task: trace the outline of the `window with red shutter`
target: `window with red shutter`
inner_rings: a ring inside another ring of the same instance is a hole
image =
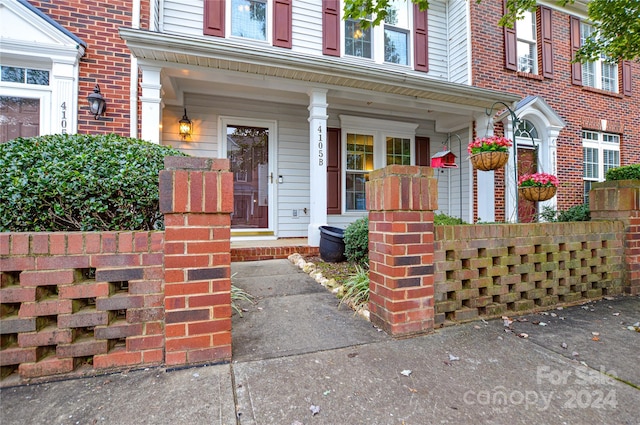
[[[571,15],[570,20],[570,41],[571,45],[572,59],[575,57],[575,53],[581,46],[581,38],[580,19]],[[579,85],[583,85],[582,78],[582,64],[578,62],[571,64],[572,76],[572,84]]]
[[[539,7],[540,19],[541,50],[542,74],[544,78],[553,78],[554,71],[553,68],[553,51],[552,10],[544,6]]]
[[[517,51],[517,42],[515,24],[513,28],[503,27],[504,39],[505,67],[505,68],[511,70],[516,71],[518,70]],[[503,9],[506,14],[507,3],[506,0],[504,0],[503,5]]]
[[[342,190],[341,185],[341,130],[338,128],[328,128],[327,133],[327,213],[332,215],[341,214],[341,194]]]
[[[333,56],[340,56],[340,4],[339,0],[322,0],[323,10],[323,54]]]
[[[413,20],[414,26],[413,30],[414,40],[414,69],[418,71],[427,72],[429,71],[428,49],[428,17],[427,10],[421,12],[418,6],[414,3],[413,8]]]
[[[274,0],[274,18],[273,41],[273,45],[279,47],[288,48],[292,48],[292,0]]]
[[[623,95],[628,96],[632,96],[632,86],[631,65],[631,61],[623,61],[621,65],[622,65],[622,89]]]
[[[204,34],[219,37],[225,37],[225,1],[204,1]]]

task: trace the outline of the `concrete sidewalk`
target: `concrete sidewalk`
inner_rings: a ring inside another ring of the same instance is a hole
[[[318,291],[309,277],[284,264],[269,263],[275,268],[237,271],[238,282],[260,297],[257,304],[249,308],[242,319],[234,318],[234,359],[233,363],[169,371],[159,368],[0,390],[1,424],[26,424],[297,424],[640,424],[640,333],[627,329],[640,320],[640,297],[624,296],[518,318],[506,323],[502,320],[481,321],[442,329],[428,336],[395,341],[350,312],[337,309],[336,299]],[[250,344],[252,335],[263,340],[261,344]]]

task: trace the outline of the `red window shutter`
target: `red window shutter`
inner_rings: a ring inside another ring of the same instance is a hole
[[[225,37],[225,0],[220,1],[204,0],[204,34],[219,37]]]
[[[622,61],[622,89],[623,95],[628,96],[632,96],[632,84],[631,65],[631,61]]]
[[[552,18],[553,18],[551,9],[542,5],[540,8],[540,22],[541,46],[542,74],[544,78],[553,78],[553,53]]]
[[[575,56],[575,52],[581,47],[580,22],[580,19],[576,17],[570,16],[570,38],[571,44],[572,60]],[[582,63],[571,63],[572,77],[572,84],[578,85],[582,85]]]
[[[427,10],[421,12],[418,6],[414,3],[413,8],[413,20],[414,27],[413,31],[414,39],[414,69],[418,71],[427,72],[429,71],[428,55],[428,17]]]
[[[327,214],[333,215],[337,214],[341,214],[341,138],[341,130],[338,128],[328,128],[327,131]]]
[[[517,52],[517,41],[515,23],[513,28],[503,27],[504,39],[505,64],[505,68],[514,71],[518,71]],[[506,0],[504,0],[503,5],[503,9],[506,14],[507,8],[507,4]]]
[[[340,4],[339,0],[322,0],[323,10],[323,54],[340,57]]]
[[[430,138],[426,137],[415,136],[415,164],[418,166],[430,166],[431,163],[430,158]]]
[[[292,0],[274,0],[274,20],[273,41],[273,45],[279,47],[288,48],[292,48]]]

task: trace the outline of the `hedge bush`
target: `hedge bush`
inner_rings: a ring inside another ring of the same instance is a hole
[[[369,224],[368,217],[363,217],[348,225],[344,232],[345,254],[348,261],[357,264],[368,264],[368,231],[369,233],[368,224]]]
[[[30,138],[19,138],[0,145],[0,215],[0,231],[90,231],[163,229],[164,225],[159,209],[158,173],[164,166],[164,156],[185,156],[173,148],[152,144],[141,140],[112,135],[76,135],[53,135]]]
[[[605,176],[607,181],[616,180],[640,180],[640,164],[634,164],[630,165],[608,169]]]

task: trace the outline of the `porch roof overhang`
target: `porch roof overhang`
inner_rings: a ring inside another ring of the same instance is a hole
[[[180,65],[209,68],[285,79],[331,87],[339,87],[373,92],[377,94],[400,95],[453,106],[482,113],[497,101],[512,103],[521,99],[517,95],[455,83],[446,82],[427,77],[422,73],[409,70],[400,70],[396,67],[352,61],[347,58],[310,55],[283,49],[213,37],[196,37],[159,33],[139,29],[121,28],[120,34],[130,50],[138,59],[173,67]]]

